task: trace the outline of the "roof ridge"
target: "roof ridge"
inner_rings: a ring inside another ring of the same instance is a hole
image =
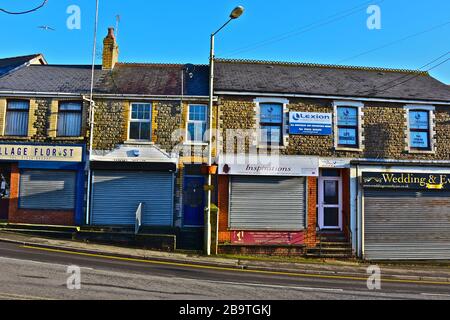
[[[160,62],[162,63],[156,62],[148,62],[150,63],[144,62],[119,62],[115,65],[132,66],[158,66],[177,67],[183,67],[188,63],[166,63]],[[194,64],[192,65],[199,66],[209,66],[206,64]]]
[[[390,68],[378,67],[356,66],[343,65],[325,64],[314,63],[300,62],[276,61],[262,60],[240,59],[231,59],[217,58],[216,60],[217,62],[230,63],[258,64],[268,64],[284,66],[301,66],[306,67],[327,68],[331,68],[349,70],[371,71],[386,72],[392,72],[413,74],[426,75],[430,74],[426,71],[406,69]]]

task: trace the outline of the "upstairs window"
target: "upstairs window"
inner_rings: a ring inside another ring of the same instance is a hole
[[[202,143],[207,142],[208,139],[205,134],[206,134],[208,119],[207,121],[208,114],[207,105],[189,105],[187,124],[187,142]]]
[[[430,130],[430,112],[426,110],[409,110],[409,130],[410,148],[414,150],[431,150],[431,146],[430,139],[431,135]]]
[[[59,107],[57,124],[57,135],[61,137],[77,137],[81,136],[82,110],[82,102],[60,102]]]
[[[29,105],[29,101],[8,101],[7,108],[6,116],[6,120],[5,135],[14,136],[27,136],[28,134]]]
[[[358,148],[359,144],[359,134],[358,130],[359,126],[359,117],[358,115],[359,111],[357,107],[337,106],[337,127],[338,147]]]
[[[259,103],[260,113],[260,120],[259,124],[260,128],[260,143],[266,145],[275,145],[277,146],[282,145],[283,131],[283,105],[275,103]]]
[[[146,141],[151,141],[151,132],[152,110],[152,105],[145,103],[132,103],[131,106],[131,110],[129,130],[129,140]]]

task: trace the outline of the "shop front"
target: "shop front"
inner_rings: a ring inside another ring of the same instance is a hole
[[[85,174],[85,147],[81,145],[53,145],[4,143],[0,145],[1,196],[0,207],[0,219],[13,223],[39,224],[50,225],[80,225],[83,221],[83,209]]]
[[[234,246],[263,246],[267,247],[286,246],[301,246],[305,245],[308,205],[308,177],[315,177],[319,176],[318,159],[311,157],[279,156],[273,158],[269,157],[248,158],[240,157],[233,159],[223,156],[219,162],[219,228],[219,243]]]
[[[141,216],[141,226],[146,227],[174,227],[174,204],[175,174],[177,170],[177,161],[154,146],[130,146],[126,145],[109,152],[96,152],[91,161],[92,179],[89,224],[96,226],[135,226],[138,208]]]
[[[450,260],[450,168],[440,167],[372,166],[364,165],[357,167],[361,189],[359,193],[358,217],[361,241],[359,243],[361,256],[368,260]]]

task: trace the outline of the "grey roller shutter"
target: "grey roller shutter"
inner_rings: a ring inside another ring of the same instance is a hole
[[[94,171],[93,180],[92,213],[92,224],[97,225],[135,225],[135,213],[140,203],[144,204],[142,215],[142,224],[146,226],[173,226],[173,205],[174,177],[172,173],[148,172]]]
[[[305,213],[305,178],[259,177],[235,176],[231,178],[230,207],[230,215],[229,219],[231,228],[241,230],[256,230],[296,231],[304,229]]]
[[[36,170],[24,170],[20,175],[19,198],[19,207],[25,209],[70,210],[75,209],[76,181],[76,172],[70,171]]]
[[[370,260],[394,260],[415,259],[419,260],[436,259],[450,259],[450,192],[436,191],[426,191],[422,192],[393,190],[365,190],[364,195],[365,257]]]

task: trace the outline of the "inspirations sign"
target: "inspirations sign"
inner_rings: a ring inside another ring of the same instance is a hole
[[[306,135],[332,135],[332,113],[322,113],[300,112],[290,112],[289,127],[289,134]]]
[[[83,158],[83,147],[79,146],[62,146],[40,145],[24,145],[4,144],[0,144],[0,160],[13,160],[22,161],[26,160],[31,161],[47,161],[70,162],[82,162]]]
[[[367,172],[363,174],[363,186],[366,188],[381,188],[423,190],[450,190],[450,174],[440,174],[432,173],[434,174],[412,173],[381,173]]]

